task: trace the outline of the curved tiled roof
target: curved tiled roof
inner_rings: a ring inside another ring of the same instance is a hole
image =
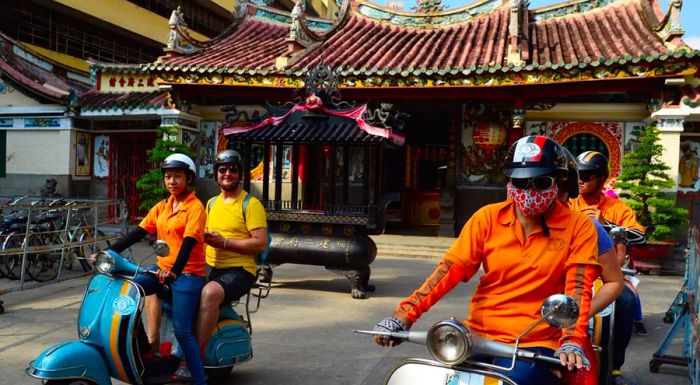
[[[145,92],[113,93],[104,93],[93,89],[80,95],[80,101],[79,105],[82,112],[93,111],[128,110],[141,109],[158,109],[162,107],[167,107],[168,96],[166,92],[161,91]]]
[[[415,68],[433,68],[441,70],[448,68],[467,68],[473,65],[482,66],[505,65],[508,44],[507,37],[509,18],[509,7],[500,7],[499,9],[468,21],[445,27],[431,28],[409,27],[396,25],[357,15],[350,16],[346,24],[310,53],[294,64],[295,68],[313,67],[321,61],[332,67],[376,69]]]
[[[655,0],[574,0],[541,9],[529,10],[517,0],[483,0],[464,8],[430,14],[412,14],[389,10],[358,0],[345,0],[340,19],[332,25],[315,19],[316,32],[311,42],[305,41],[302,48],[293,49],[290,28],[295,22],[288,15],[251,6],[238,25],[193,53],[172,53],[151,64],[142,65],[139,70],[158,72],[171,82],[194,81],[200,76],[212,75],[215,83],[227,76],[281,75],[299,77],[321,62],[337,70],[341,76],[380,76],[428,78],[438,76],[453,77],[528,72],[581,69],[591,71],[601,68],[625,65],[630,76],[644,74],[646,70],[637,68],[637,63],[650,67],[663,63],[680,63],[688,59],[697,60],[700,53],[685,46],[666,43],[660,35],[658,15],[650,15],[650,9],[658,5]],[[302,18],[303,25],[310,26],[310,21]],[[524,20],[515,20],[512,15],[520,15]],[[522,34],[512,35],[520,29]]]
[[[631,1],[619,1],[602,8],[595,9],[587,12],[540,20],[530,23],[530,57],[533,64],[543,65],[550,63],[578,64],[598,59],[602,57],[607,59],[628,57],[629,59],[654,55],[660,56],[666,54],[668,50],[659,37],[648,25],[638,0]]]
[[[220,68],[266,68],[274,66],[275,59],[285,53],[287,48],[285,39],[289,32],[289,26],[281,23],[272,23],[250,18],[242,20],[239,26],[229,35],[222,38],[207,48],[188,55],[176,55],[161,58],[158,63],[154,63],[150,68],[158,69],[179,68],[184,70],[201,68],[205,66]]]
[[[32,56],[10,38],[0,33],[0,74],[8,77],[13,81],[35,94],[54,101],[67,101],[69,95],[72,89],[80,93],[87,89],[87,85],[72,81],[65,76],[61,76],[52,71],[53,64],[44,64],[50,66],[45,68],[20,56],[16,50],[22,51]],[[44,62],[44,58],[39,58],[40,61]]]

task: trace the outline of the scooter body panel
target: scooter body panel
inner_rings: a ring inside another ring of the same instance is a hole
[[[245,323],[238,314],[232,307],[227,306],[221,309],[219,320],[212,333],[208,341],[206,349],[205,367],[222,367],[233,366],[252,359],[252,350],[250,334]]]
[[[442,364],[435,361],[420,359],[408,359],[402,361],[389,372],[384,382],[385,385],[518,385],[499,373],[483,371],[485,370],[466,368],[458,368]]]
[[[99,347],[89,345],[80,341],[69,341],[54,345],[40,353],[34,361],[30,362],[29,366],[26,370],[27,374],[33,377],[44,380],[78,379],[79,378],[88,379],[98,384],[102,385],[111,383],[109,371],[104,360],[100,358],[102,354]]]
[[[143,372],[143,366],[140,360],[133,356],[138,353],[135,346],[136,342],[134,336],[136,323],[140,318],[143,302],[143,290],[128,279],[100,274],[95,274],[89,283],[85,293],[78,320],[78,334],[83,342],[96,346],[99,350],[111,377],[132,384],[141,384],[141,376]],[[87,356],[84,360],[94,360],[94,357]]]

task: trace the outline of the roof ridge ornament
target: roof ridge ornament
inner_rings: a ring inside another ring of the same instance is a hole
[[[527,55],[528,25],[529,18],[528,16],[529,0],[511,0],[510,11],[508,39],[509,43],[507,59],[507,63],[520,67],[524,65],[527,59]]]
[[[446,5],[442,4],[441,0],[416,0],[416,6],[412,7],[411,9],[416,11],[416,13],[436,13],[441,12],[447,9]]]
[[[275,67],[279,69],[287,67],[293,60],[299,56],[299,52],[315,45],[322,40],[318,34],[309,29],[306,23],[305,13],[306,5],[306,0],[296,0],[295,5],[290,14],[291,20],[289,33],[286,39],[288,45],[286,53],[276,58]]]
[[[187,24],[184,19],[184,15],[179,5],[172,13],[169,20],[170,33],[169,36],[167,46],[164,50],[165,52],[183,54],[189,54],[194,52],[201,48],[200,44],[190,36]]]
[[[680,17],[683,0],[670,0],[668,11],[656,29],[657,33],[661,39],[663,39],[666,44],[669,48],[674,49],[680,44],[680,38],[685,34],[685,30],[681,26]]]

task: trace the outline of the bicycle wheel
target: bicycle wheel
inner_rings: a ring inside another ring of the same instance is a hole
[[[8,254],[4,256],[3,263],[5,267],[5,272],[7,277],[13,280],[20,279],[23,253],[19,252],[15,254]],[[24,239],[23,234],[13,232],[7,235],[2,245],[3,250],[15,249],[20,250]]]
[[[44,282],[52,280],[56,278],[58,274],[60,262],[60,253],[44,252],[42,253],[34,253],[28,256],[27,265],[27,274],[33,279],[38,282]]]
[[[28,254],[27,263],[27,274],[33,279],[38,282],[44,282],[52,280],[56,278],[58,274],[60,262],[61,252],[59,251],[49,251],[45,252],[39,252]],[[30,247],[39,247],[51,242],[40,236],[36,237],[30,237]]]
[[[97,230],[97,238],[92,236],[94,229],[90,227],[85,227],[80,229],[75,233],[74,238],[81,242],[78,253],[78,259],[84,271],[92,271],[93,266],[87,257],[94,253],[107,248],[111,245],[111,241],[107,239],[105,233],[100,230]],[[81,243],[86,242],[86,245]]]
[[[0,254],[0,278],[8,277],[7,276],[7,274],[4,261],[5,260],[5,256],[4,254]],[[5,240],[6,236],[5,234],[1,235],[0,236],[0,251],[2,251],[2,246]]]

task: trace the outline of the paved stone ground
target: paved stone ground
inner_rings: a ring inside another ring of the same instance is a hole
[[[399,301],[419,285],[435,266],[435,259],[385,257],[380,253],[372,268],[372,281],[378,289],[368,300],[353,300],[349,294],[349,285],[346,279],[318,267],[295,265],[284,265],[276,268],[270,297],[264,300],[260,311],[253,315],[255,357],[252,361],[235,369],[232,376],[217,384],[258,385],[268,384],[302,385],[378,385],[393,365],[407,357],[429,358],[426,349],[421,345],[405,344],[392,349],[376,346],[369,337],[352,333],[352,329],[371,329],[376,322],[389,314]],[[87,278],[79,278],[39,288],[3,295],[8,310],[0,318],[0,384],[35,384],[39,383],[24,374],[23,369],[38,353],[55,343],[75,338],[77,313]],[[627,374],[640,385],[663,384],[686,385],[690,383],[686,368],[663,366],[658,374],[649,373],[648,363],[670,326],[662,322],[663,315],[682,285],[682,276],[642,276],[639,288],[644,302],[644,311],[649,335],[644,337],[634,336],[628,352]],[[425,329],[435,322],[448,316],[465,317],[469,299],[478,276],[470,282],[461,285],[450,293],[415,325],[415,329]],[[669,353],[680,354],[680,341],[676,340]],[[146,249],[140,245],[133,254],[142,256]]]

